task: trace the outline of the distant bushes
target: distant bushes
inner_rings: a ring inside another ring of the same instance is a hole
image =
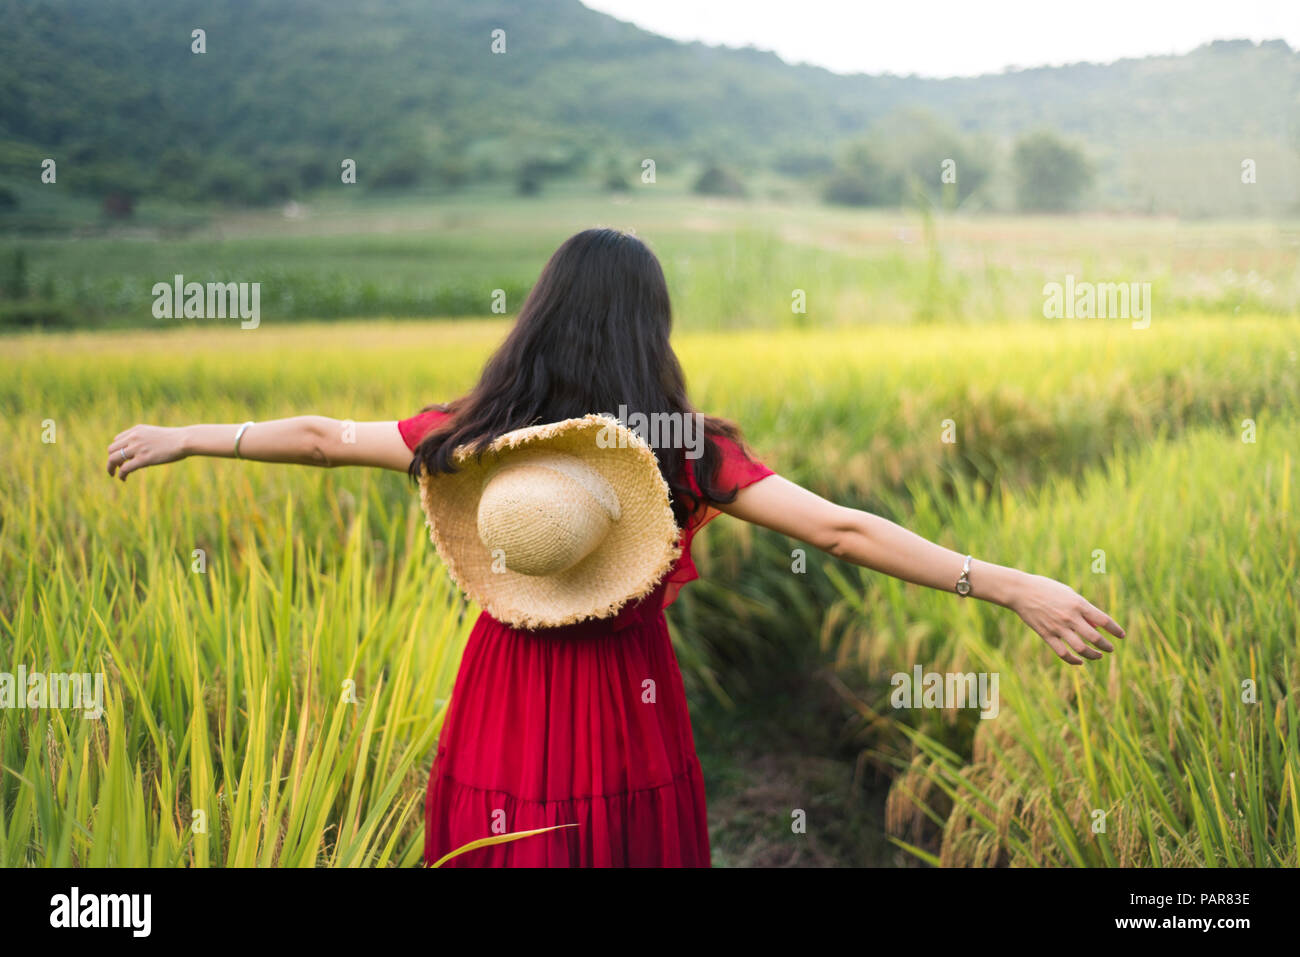
[[[823,177],[821,194],[824,201],[839,205],[877,207],[909,205],[919,201],[938,207],[951,209],[978,204],[1011,207],[1028,212],[1061,212],[1079,207],[1094,182],[1095,165],[1082,150],[1049,129],[1036,130],[1018,137],[999,177],[1004,187],[997,196],[989,188],[994,181],[996,150],[986,138],[963,135],[926,112],[910,111],[892,115],[872,126],[867,135],[843,144],[832,169]]]
[[[39,290],[34,290],[30,279],[26,252],[20,248],[5,257],[0,266],[0,329],[31,327],[71,327],[74,323],[74,314],[67,304],[53,302],[52,283],[44,282]]]
[[[292,264],[280,260],[285,246],[271,247],[256,241],[224,247],[218,257],[209,245],[189,241],[149,244],[152,251],[124,268],[102,271],[89,265],[112,240],[94,240],[90,249],[74,241],[55,253],[43,248],[39,260],[21,246],[0,245],[0,328],[174,325],[182,320],[156,320],[152,314],[152,284],[170,280],[174,271],[200,282],[259,282],[262,315],[276,320],[327,319],[362,316],[482,316],[491,314],[494,290],[500,289],[512,309],[522,302],[535,279],[535,271],[508,262],[470,275],[448,268],[421,269],[384,266],[381,253],[357,256],[350,248],[307,240],[315,252],[297,256]],[[394,247],[394,260],[410,261],[406,249]],[[342,268],[350,260],[364,265],[354,269]],[[177,258],[154,254],[165,248]]]
[[[1021,137],[1015,145],[1012,162],[1017,208],[1026,211],[1058,212],[1073,208],[1092,183],[1095,169],[1082,151],[1063,140],[1051,131],[1039,130]]]
[[[47,328],[71,328],[80,325],[70,308],[62,304],[40,300],[26,300],[18,302],[0,301],[0,329]]]
[[[991,146],[981,138],[964,136],[926,111],[910,110],[892,114],[873,125],[867,135],[844,144],[829,174],[823,179],[822,198],[829,203],[854,206],[893,206],[909,204],[922,197],[932,205],[953,208],[966,203],[983,188],[992,173]]]
[[[571,147],[555,146],[548,148],[541,148],[527,154],[520,160],[515,168],[515,189],[521,195],[534,195],[540,192],[546,180],[575,175],[586,167],[585,158],[580,151]]]
[[[3,278],[0,282],[0,291],[7,300],[26,298],[30,294],[26,252],[21,249],[16,249],[8,260]]]
[[[86,142],[69,149],[59,168],[60,192],[102,204],[110,196],[112,218],[129,219],[141,201],[245,207],[271,206],[340,187],[344,160],[355,162],[355,191],[457,190],[474,183],[508,184],[518,196],[537,196],[555,181],[584,182],[594,191],[623,192],[635,186],[645,156],[614,134],[585,136],[531,128],[468,135],[462,130],[370,132],[365,146],[344,142],[323,150],[301,143],[260,144],[243,151],[174,145],[133,162]],[[701,196],[744,197],[759,192],[774,196],[770,176],[782,178],[779,188],[797,195],[811,188],[832,205],[892,207],[922,202],[937,208],[1017,207],[1029,211],[1070,209],[1079,206],[1092,183],[1095,169],[1086,155],[1048,130],[1022,136],[994,178],[997,150],[988,137],[959,130],[924,110],[910,109],[880,117],[860,136],[838,144],[778,145],[746,157],[744,174],[718,153],[716,144],[653,152],[663,176]],[[32,234],[42,229],[19,209],[43,152],[29,150],[17,158],[0,159],[0,230]],[[764,186],[751,186],[749,169]]]
[[[853,206],[881,206],[898,204],[902,195],[903,173],[886,158],[883,150],[868,140],[853,142],[843,149],[833,171],[826,180],[823,189],[823,200],[834,204]]]
[[[701,195],[741,197],[747,195],[747,188],[736,173],[718,164],[712,163],[707,165],[696,179],[692,187],[694,192]]]
[[[92,197],[97,201],[111,195],[186,203],[212,203],[230,206],[261,207],[304,198],[317,191],[342,185],[343,161],[351,159],[356,165],[355,190],[458,189],[475,181],[513,181],[520,192],[537,192],[548,179],[576,174],[582,167],[582,152],[520,154],[515,144],[494,144],[492,159],[474,158],[462,142],[438,141],[432,145],[410,137],[361,148],[344,146],[324,151],[301,145],[268,147],[243,154],[212,152],[176,145],[161,152],[149,168],[91,158],[83,165],[70,163],[58,173],[71,194]],[[8,184],[0,182],[0,215],[14,208],[18,198]]]

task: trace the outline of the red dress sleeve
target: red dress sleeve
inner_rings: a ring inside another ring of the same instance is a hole
[[[775,473],[761,461],[747,457],[738,443],[724,436],[715,436],[711,439],[717,444],[721,457],[714,484],[721,490],[741,489]],[[702,499],[699,508],[691,517],[682,533],[682,555],[667,577],[663,607],[671,604],[684,584],[699,577],[690,553],[691,540],[698,531],[721,512]],[[703,496],[694,474],[693,460],[687,459],[685,465],[688,485],[698,495]]]
[[[743,488],[765,477],[775,473],[760,461],[747,457],[738,444],[725,436],[716,436],[715,441],[722,455],[716,478],[715,485],[724,491],[733,488]],[[692,485],[697,489],[692,473]]]
[[[427,410],[405,419],[398,420],[398,429],[407,446],[413,451],[424,437],[450,417],[450,413],[435,408]]]

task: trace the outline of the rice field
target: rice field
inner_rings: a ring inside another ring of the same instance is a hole
[[[1297,537],[1295,464],[1300,457],[1300,318],[1189,315],[1134,331],[1127,323],[991,321],[970,337],[942,325],[899,324],[719,332],[682,330],[676,342],[698,405],[741,422],[754,449],[775,469],[833,499],[875,509],[942,543],[1069,582],[1124,623],[1130,636],[1111,657],[1077,670],[1062,665],[1012,613],[916,588],[812,554],[807,575],[791,572],[791,541],[721,519],[699,541],[701,573],[669,615],[694,701],[750,694],[797,649],[818,648],[851,712],[866,764],[890,781],[888,830],[910,861],[962,865],[1297,865],[1297,852]],[[116,432],[134,422],[241,421],[310,412],[350,419],[395,419],[466,388],[504,329],[502,320],[374,321],[224,329],[15,335],[1,340],[0,414],[0,634],[6,670],[103,674],[103,717],[57,708],[0,708],[0,865],[416,866],[422,853],[424,785],[461,650],[476,611],[457,596],[427,542],[419,508],[402,475],[199,459],[141,473],[123,486],[103,474],[103,450]],[[891,708],[889,676],[914,668],[999,674],[1000,716]]]
[[[996,608],[942,603],[935,594],[907,594],[890,579],[843,590],[856,615],[840,651],[862,651],[880,668],[893,668],[897,657],[950,671],[999,674],[1001,710],[993,720],[974,719],[969,754],[957,753],[938,735],[903,724],[911,748],[875,749],[876,756],[903,771],[891,787],[889,825],[902,840],[915,840],[933,825],[942,829],[936,863],[969,866],[1296,866],[1300,819],[1296,740],[1300,711],[1293,690],[1300,681],[1297,623],[1300,619],[1300,522],[1293,504],[1300,439],[1293,420],[1269,419],[1253,443],[1225,428],[1201,428],[1116,456],[1075,484],[1055,478],[1027,499],[918,496],[913,524],[921,533],[977,542],[1020,567],[1040,568],[1121,614],[1130,638],[1095,667],[1060,669],[1045,657],[1039,638]],[[891,713],[887,703],[872,695],[860,701],[865,716]],[[894,665],[882,660],[879,645],[891,648]],[[948,811],[943,820],[926,797]]]

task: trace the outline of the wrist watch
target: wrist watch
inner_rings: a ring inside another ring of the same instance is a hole
[[[972,555],[966,555],[961,575],[957,581],[955,586],[955,590],[958,595],[965,597],[969,595],[971,591],[971,587],[969,579],[969,575],[972,559]]]

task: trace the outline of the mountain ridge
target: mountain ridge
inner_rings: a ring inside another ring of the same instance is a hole
[[[336,177],[339,152],[361,153],[370,185],[403,186],[509,175],[528,161],[550,176],[573,173],[602,160],[636,173],[642,155],[673,163],[719,161],[747,170],[783,168],[806,156],[815,168],[889,115],[926,110],[958,130],[1002,143],[1044,125],[1087,145],[1103,172],[1102,196],[1118,207],[1160,208],[1161,165],[1193,174],[1205,191],[1230,161],[1258,154],[1265,169],[1282,169],[1284,195],[1300,192],[1300,55],[1284,41],[1217,40],[1186,54],[1010,70],[968,79],[835,72],[812,64],[789,64],[770,51],[674,41],[569,0],[489,0],[471,5],[443,0],[307,0],[141,3],[130,0],[3,0],[0,4],[0,186],[30,175],[40,156],[58,154],[72,190],[91,194],[160,192],[184,199],[275,200],[318,187]],[[191,54],[191,29],[206,30],[207,53]],[[506,53],[490,52],[492,30],[505,29]]]

